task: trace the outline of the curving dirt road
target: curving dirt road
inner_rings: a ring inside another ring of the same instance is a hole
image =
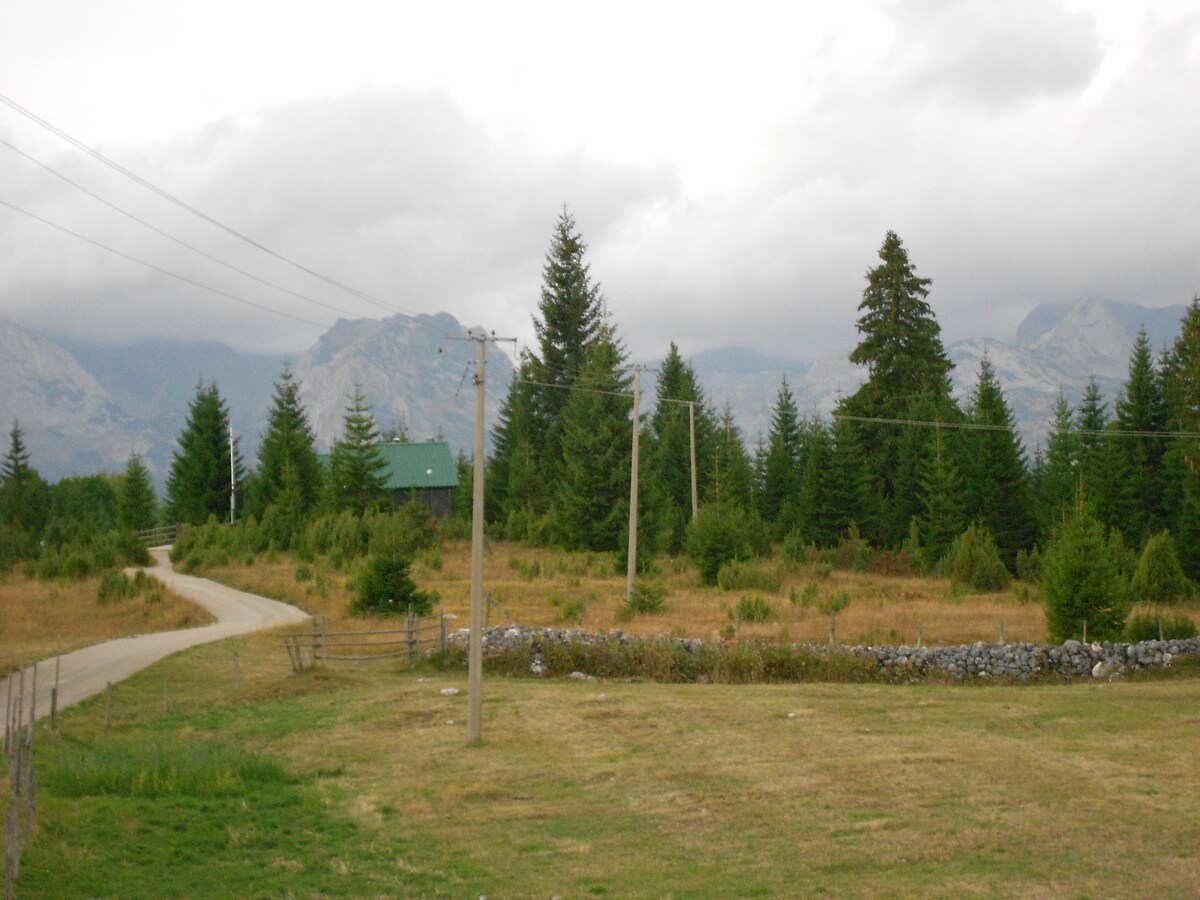
[[[208,580],[178,573],[171,568],[166,548],[151,550],[155,565],[145,570],[178,594],[206,608],[219,621],[209,626],[116,639],[62,655],[59,662],[58,706],[60,710],[105,690],[108,682],[116,683],[171,654],[190,647],[238,635],[308,620],[308,614],[289,604],[232,589]],[[48,715],[56,663],[51,659],[38,664],[36,711],[38,719]],[[24,671],[25,695],[23,699],[24,721],[28,721],[33,680],[32,667]],[[10,690],[7,678],[0,681],[0,704],[7,704]],[[15,704],[20,675],[14,674],[11,695]]]

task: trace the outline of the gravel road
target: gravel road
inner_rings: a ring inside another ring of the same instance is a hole
[[[169,589],[207,609],[218,620],[215,624],[183,630],[140,635],[108,641],[61,656],[59,666],[58,706],[60,710],[105,690],[108,682],[116,683],[171,654],[190,647],[234,636],[308,620],[308,614],[289,604],[232,589],[208,580],[178,573],[171,568],[167,549],[157,548],[151,551],[156,564],[146,569],[147,573],[161,579]],[[41,718],[49,714],[51,689],[54,681],[55,661],[50,659],[38,664],[36,715]],[[12,675],[12,695],[7,679],[0,680],[0,703],[15,702],[20,677]],[[25,695],[23,699],[24,719],[28,721],[33,678],[32,667],[24,671]]]

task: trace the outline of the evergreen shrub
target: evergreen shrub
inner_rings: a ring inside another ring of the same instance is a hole
[[[1139,614],[1130,617],[1125,627],[1125,640],[1131,643],[1160,640],[1160,623],[1161,625],[1161,639],[1166,640],[1195,638],[1198,632],[1195,624],[1187,615],[1177,614],[1167,617],[1156,615]]]
[[[351,612],[358,615],[406,615],[411,607],[414,614],[420,616],[430,614],[437,596],[433,592],[420,592],[410,575],[410,564],[407,559],[397,556],[373,556],[367,562],[357,581],[357,595],[351,606]]]
[[[696,564],[703,584],[716,585],[721,566],[731,561],[744,561],[751,557],[753,550],[752,524],[747,513],[739,507],[727,504],[710,504],[701,509],[698,516],[689,524],[685,543],[687,552]]]
[[[997,546],[990,532],[982,526],[972,525],[952,542],[943,563],[945,571],[954,585],[965,586],[977,591],[998,591],[1007,588],[1011,581],[1011,575],[1001,559]]]
[[[1158,604],[1174,604],[1186,598],[1191,594],[1191,585],[1184,573],[1180,564],[1174,541],[1169,531],[1163,531],[1149,539],[1138,561],[1132,583],[1133,599]]]

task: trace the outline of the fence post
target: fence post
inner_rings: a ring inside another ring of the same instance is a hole
[[[447,635],[446,621],[444,612],[444,608],[440,604],[439,609],[439,621],[440,625],[439,632],[439,651],[444,653],[446,649]]]
[[[327,617],[323,614],[321,617],[321,660],[323,665],[327,664]]]
[[[414,630],[414,615],[413,606],[409,603],[406,619],[406,631],[407,661],[411,664],[414,658],[415,653]]]

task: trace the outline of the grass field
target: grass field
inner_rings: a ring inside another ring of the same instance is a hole
[[[1155,681],[1035,687],[740,686],[487,679],[483,746],[465,746],[466,680],[462,673],[402,672],[387,665],[291,673],[277,639],[259,636],[202,647],[170,660],[173,706],[163,711],[160,666],[121,685],[112,728],[104,729],[102,699],[66,711],[60,736],[39,736],[40,813],[37,838],[25,854],[18,896],[92,897],[187,896],[903,896],[1190,896],[1200,891],[1197,747],[1200,743],[1200,681],[1194,676]],[[243,659],[240,690],[229,668],[234,651]]]
[[[466,746],[466,673],[402,669],[390,661],[292,672],[278,635],[263,634],[207,645],[168,659],[116,687],[108,729],[102,697],[64,711],[57,736],[41,728],[37,739],[38,817],[34,841],[24,852],[18,897],[533,896],[1190,896],[1200,893],[1200,816],[1194,799],[1200,786],[1200,661],[1185,661],[1160,679],[1029,687],[675,684],[486,678],[483,746]],[[1041,609],[1014,593],[960,597],[944,582],[800,569],[781,573],[778,588],[763,592],[778,615],[753,629],[765,637],[825,640],[828,618],[787,598],[792,588],[851,591],[852,604],[839,620],[839,638],[852,641],[922,623],[927,641],[990,640],[1001,618],[1009,639],[1043,637]],[[608,559],[500,546],[489,555],[489,592],[522,624],[574,625],[563,614],[575,597],[586,598],[585,627],[711,635],[729,627],[729,607],[744,592],[697,588],[694,571],[664,565],[667,611],[619,621],[623,582]],[[211,573],[241,586],[294,601],[337,622],[345,617],[348,573],[264,556],[253,566]],[[415,566],[421,586],[440,590],[446,609],[466,622],[466,547],[448,546]],[[45,599],[29,587],[9,597],[7,611],[31,624]],[[24,644],[4,645],[13,656],[36,655],[44,640],[29,623]],[[82,586],[74,596],[77,613],[96,604]]]
[[[735,608],[742,597],[759,596],[772,608],[770,619],[760,623],[739,623],[739,635],[798,642],[826,642],[829,635],[829,617],[818,611],[816,602],[803,602],[806,589],[822,597],[845,591],[852,602],[837,618],[837,637],[840,643],[880,644],[923,643],[958,644],[996,640],[1002,627],[1006,641],[1043,641],[1046,633],[1045,618],[1034,587],[1024,585],[999,593],[973,594],[954,589],[948,580],[824,570],[814,565],[787,566],[775,561],[755,563],[753,569],[771,587],[728,590],[701,586],[694,566],[686,559],[661,559],[654,580],[667,591],[663,611],[626,618],[620,614],[625,598],[625,574],[616,570],[610,554],[570,553],[497,542],[485,556],[485,592],[495,603],[489,614],[492,624],[505,624],[511,619],[528,626],[584,627],[602,632],[616,627],[630,634],[667,634],[705,638],[733,633]],[[350,570],[334,570],[321,560],[307,565],[281,554],[260,556],[253,566],[230,566],[197,572],[246,590],[285,600],[327,618],[332,626],[367,627],[361,620],[346,620],[353,591]],[[468,543],[449,543],[416,559],[412,572],[421,589],[438,591],[445,610],[464,628],[469,618],[470,550]]]
[[[97,642],[126,635],[198,626],[213,620],[206,611],[166,590],[156,590],[149,594],[103,603],[97,602],[99,578],[48,582],[29,579],[15,572],[0,576],[0,674]]]

